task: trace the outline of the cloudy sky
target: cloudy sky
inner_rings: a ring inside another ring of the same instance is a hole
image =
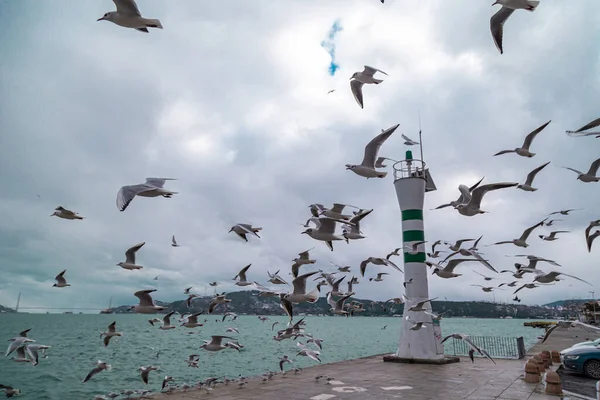
[[[19,292],[23,292],[21,306],[96,307],[135,303],[134,291],[157,286],[159,300],[184,299],[183,288],[192,285],[202,294],[208,281],[220,281],[222,291],[236,290],[231,277],[250,262],[249,279],[266,283],[266,271],[281,269],[285,278],[296,254],[314,246],[315,267],[331,270],[330,262],[355,266],[369,256],[383,256],[402,243],[401,220],[392,177],[368,181],[344,169],[344,165],[362,161],[364,145],[382,129],[400,123],[400,127],[382,147],[381,155],[398,159],[405,153],[401,133],[417,139],[421,114],[425,158],[439,190],[425,195],[426,238],[431,241],[483,236],[482,245],[513,238],[554,210],[582,207],[554,227],[571,231],[556,242],[543,242],[536,236],[552,229],[543,227],[533,234],[526,252],[560,261],[563,270],[599,285],[598,251],[587,252],[583,232],[590,220],[598,219],[600,184],[579,182],[563,165],[585,170],[600,154],[600,139],[567,137],[564,130],[575,129],[600,116],[596,106],[600,78],[598,48],[600,2],[543,2],[535,12],[516,11],[505,25],[504,56],[497,51],[490,34],[491,1],[456,0],[452,1],[303,0],[137,1],[143,15],[160,19],[165,29],[144,34],[97,19],[115,7],[111,1],[1,1],[0,116],[0,266],[0,304],[14,306]],[[330,205],[335,201],[375,210],[361,226],[368,239],[336,244],[334,253],[301,232],[312,202]],[[535,179],[536,193],[508,189],[487,195],[481,207],[491,213],[467,218],[450,209],[428,210],[457,197],[459,183],[471,185],[485,175],[485,182],[523,181],[528,171],[548,161],[553,162]],[[492,296],[468,285],[485,282],[473,270],[488,274],[484,266],[470,265],[459,268],[465,275],[452,281],[430,276],[430,294],[451,300],[492,300]],[[118,212],[114,201],[119,187],[143,182],[146,177],[178,177],[165,186],[180,193],[169,199],[136,198],[125,212]],[[590,285],[566,280],[557,285],[520,293],[524,303],[542,303],[558,299],[589,296]],[[351,95],[348,78],[368,64],[388,73],[381,85],[365,87],[365,109],[361,110]],[[365,277],[356,288],[358,297],[382,300],[402,294],[403,275],[392,271],[382,283],[369,283]],[[548,120],[553,120],[533,143],[534,158],[528,159],[511,154],[492,158],[497,151],[519,147],[525,135]],[[513,245],[480,247],[499,271],[520,260],[504,256],[524,253]],[[262,238],[244,242],[228,231],[238,221],[262,226]],[[138,256],[142,271],[126,271],[117,266],[129,246],[146,241]],[[49,216],[58,205],[77,211],[87,219],[73,222]],[[54,276],[66,267],[71,288],[53,289]],[[496,291],[496,300],[508,301],[513,291]],[[174,233],[183,247],[169,246]],[[501,273],[492,283],[510,281]],[[374,266],[366,275],[384,270]]]

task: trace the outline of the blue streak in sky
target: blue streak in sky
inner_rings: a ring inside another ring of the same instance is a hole
[[[341,22],[340,20],[336,20],[329,31],[326,39],[321,42],[321,46],[330,54],[331,60],[328,69],[330,75],[334,76],[340,65],[336,63],[335,56],[335,52],[336,48],[334,40],[338,32],[342,30]]]

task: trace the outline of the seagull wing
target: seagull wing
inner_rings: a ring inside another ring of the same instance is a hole
[[[108,330],[109,332],[113,332],[113,334],[116,330],[116,321],[112,322],[112,323],[108,325]]]
[[[363,83],[357,80],[351,80],[350,83],[351,90],[354,97],[356,101],[362,109],[364,108],[363,97],[362,89],[363,85]]]
[[[599,158],[592,163],[588,172],[589,175],[596,176],[597,173],[600,166],[600,158]]]
[[[580,128],[573,133],[578,133],[595,127],[600,126],[600,118],[598,118]]]
[[[539,133],[552,121],[550,120],[533,131],[527,135],[523,143],[523,148],[528,150],[532,142],[538,133]]]
[[[530,227],[523,232],[520,238],[520,240],[526,241],[527,239],[534,229],[538,227],[543,225],[543,222],[540,222]]]
[[[469,188],[470,193],[471,192],[479,186],[484,179],[486,177],[482,177],[478,182]]]
[[[177,245],[177,243],[174,234],[172,237],[172,243],[173,245]]]
[[[564,273],[559,273],[559,275],[563,275],[580,281],[585,283],[589,285],[593,285],[592,284],[582,279],[572,275]]]
[[[480,207],[481,201],[483,197],[487,192],[505,188],[517,186],[518,183],[505,182],[501,183],[490,184],[484,185],[477,188],[472,192],[472,197],[470,203],[474,206],[478,208]]]
[[[246,273],[248,269],[249,269],[252,264],[249,264],[246,266],[241,270],[239,272],[237,276],[238,276],[241,282],[245,282],[246,280]]]
[[[318,273],[318,271],[314,271],[309,273],[301,275],[296,278],[292,281],[293,288],[293,294],[306,294],[306,280],[310,277],[317,273]]]
[[[83,381],[83,383],[85,383],[91,379],[94,375],[104,370],[104,369],[101,365],[98,366],[90,371]]]
[[[166,181],[171,180],[177,180],[173,178],[155,178],[149,177],[151,178],[146,178],[145,184],[148,185],[153,186],[157,188],[163,188],[164,185]]]
[[[503,6],[498,12],[491,17],[490,22],[490,28],[493,39],[496,46],[502,55],[503,53],[503,48],[502,44],[503,36],[503,26],[505,22],[515,10]]]
[[[142,306],[153,306],[154,304],[153,300],[150,294],[151,293],[156,291],[156,289],[151,289],[147,290],[143,290],[135,292],[133,295],[139,299],[139,305]]]
[[[66,269],[65,269],[56,276],[55,279],[59,284],[63,284],[67,283],[65,277],[64,279],[64,275],[66,271]]]
[[[363,72],[362,70],[362,75],[369,76],[373,77],[375,73],[378,72],[388,75],[388,74],[381,70],[376,68],[365,65],[364,68]]]
[[[515,150],[505,150],[501,151],[493,155],[495,156],[511,153],[515,152],[513,151]]]
[[[141,14],[134,0],[113,0],[116,6],[118,14],[119,13],[125,15],[133,15],[141,17]]]
[[[117,207],[120,211],[124,211],[128,206],[135,196],[143,192],[156,189],[156,187],[151,185],[143,184],[138,184],[136,185],[129,185],[121,187],[117,194],[116,203]]]
[[[361,164],[362,166],[374,168],[375,162],[378,156],[378,153],[382,145],[400,125],[398,124],[394,126],[385,130],[369,142],[366,146],[363,160]]]
[[[144,246],[145,242],[141,242],[137,244],[128,249],[125,253],[126,257],[126,263],[135,264],[135,255],[138,250],[142,247]]]
[[[551,326],[546,332],[544,336],[544,337],[541,342],[542,344],[546,341],[553,331],[557,329],[559,326],[559,324],[558,324]]]
[[[527,176],[525,184],[531,186],[536,175],[550,163],[551,162],[548,162],[536,168],[530,172]]]
[[[580,175],[583,175],[584,173],[580,171],[573,168],[567,167],[562,167],[564,168],[572,171]]]

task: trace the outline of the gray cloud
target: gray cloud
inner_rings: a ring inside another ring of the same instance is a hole
[[[391,178],[368,182],[343,169],[344,164],[361,162],[364,145],[382,129],[400,122],[400,130],[382,147],[382,155],[400,159],[405,152],[399,133],[416,137],[421,112],[425,157],[439,189],[426,195],[425,210],[457,197],[458,183],[471,184],[486,175],[485,182],[524,180],[529,171],[547,161],[553,161],[536,179],[537,193],[508,190],[489,194],[482,207],[491,213],[466,219],[450,210],[425,211],[426,235],[429,241],[484,235],[483,244],[514,238],[548,213],[563,208],[583,208],[555,227],[574,231],[551,244],[532,238],[526,252],[558,260],[565,271],[600,284],[591,272],[597,259],[586,251],[582,231],[596,215],[599,185],[576,182],[574,174],[557,166],[585,168],[600,155],[596,138],[568,138],[564,132],[597,117],[598,68],[595,39],[600,29],[591,20],[600,6],[591,0],[572,4],[542,4],[534,13],[516,12],[505,25],[505,55],[498,54],[488,30],[493,8],[468,1],[381,4],[375,1],[225,2],[212,3],[178,2],[176,7],[161,1],[138,1],[144,15],[160,18],[166,29],[145,35],[95,20],[114,6],[110,1],[95,3],[71,2],[65,7],[28,1],[6,3],[0,23],[8,40],[1,43],[0,76],[0,185],[2,278],[0,304],[12,305],[21,290],[24,305],[103,307],[112,295],[114,304],[134,303],[133,291],[157,284],[159,300],[179,300],[188,283],[200,288],[212,280],[224,282],[223,290],[233,290],[231,278],[250,261],[249,278],[265,282],[266,270],[287,269],[297,253],[313,246],[318,268],[329,268],[329,261],[357,266],[367,256],[382,256],[401,244],[401,219]],[[341,202],[375,210],[362,226],[368,240],[336,244],[334,253],[302,234],[300,225],[308,216],[308,204]],[[168,187],[180,192],[171,199],[135,199],[125,213],[118,212],[113,202],[119,186],[141,182],[148,176],[175,177]],[[490,295],[464,288],[482,281],[465,266],[464,276],[454,281],[430,279],[431,293],[449,299],[490,299]],[[389,73],[382,85],[365,88],[365,110],[359,110],[348,88],[348,77],[368,63]],[[538,303],[558,298],[587,296],[587,285],[568,282],[523,293],[523,302]],[[358,285],[358,297],[381,299],[399,295],[403,276],[392,273],[383,283]],[[498,150],[517,147],[527,133],[551,118],[552,122],[531,146],[537,157],[528,160],[512,155],[491,157]],[[336,38],[336,58],[341,66],[333,78],[327,74],[329,56],[319,44],[333,22],[339,18],[344,28]],[[115,267],[128,247],[140,241],[147,241],[138,258],[146,269],[132,272]],[[264,227],[261,239],[244,243],[227,232],[234,223],[245,221]],[[509,268],[515,260],[503,256],[522,252],[522,248],[482,247],[498,269]],[[58,204],[87,216],[85,221],[66,221],[47,217]],[[72,287],[59,291],[51,287],[53,277],[65,267]],[[176,250],[168,245],[174,232],[183,246]],[[507,300],[510,291],[496,293],[497,300]]]

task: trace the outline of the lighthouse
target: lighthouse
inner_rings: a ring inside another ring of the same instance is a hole
[[[459,361],[457,357],[445,357],[443,349],[440,322],[422,311],[408,311],[410,307],[421,301],[429,299],[428,281],[426,261],[426,249],[425,244],[418,245],[416,253],[411,250],[414,243],[426,241],[424,229],[423,216],[424,197],[426,192],[437,190],[435,184],[424,162],[413,158],[412,152],[408,150],[405,155],[405,159],[394,164],[394,185],[401,212],[404,256],[404,293],[407,298],[404,309],[398,349],[395,354],[384,357],[384,361],[443,364]],[[423,327],[417,330],[410,330],[415,322],[424,322]],[[426,302],[424,308],[431,312],[431,304]]]

